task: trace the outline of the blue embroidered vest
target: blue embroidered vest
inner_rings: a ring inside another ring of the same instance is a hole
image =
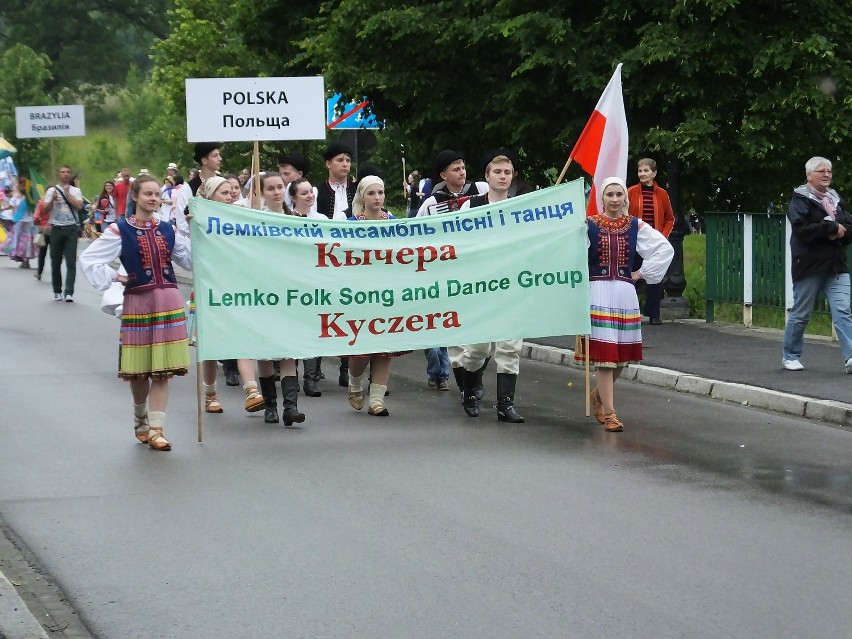
[[[120,260],[128,274],[128,281],[125,287],[125,294],[147,291],[156,288],[177,288],[177,283],[173,267],[171,263],[171,254],[174,247],[175,239],[173,227],[169,223],[161,221],[142,222],[133,217],[116,221],[120,232],[122,245]]]
[[[588,250],[589,280],[620,280],[632,282],[631,269],[636,252],[639,219],[631,216],[623,216],[615,219],[600,214],[587,218],[588,224],[588,234],[590,245]]]

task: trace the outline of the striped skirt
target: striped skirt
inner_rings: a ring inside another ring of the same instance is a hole
[[[589,346],[590,363],[602,368],[620,368],[632,363],[639,363],[642,358],[641,315],[637,294],[633,284],[618,280],[606,280],[604,281],[592,281],[590,285],[591,331]],[[585,355],[579,347],[575,352],[575,360],[585,362]]]
[[[189,364],[189,355],[187,335],[187,322],[183,298],[177,288],[163,288],[125,295],[121,327],[119,367],[118,377],[127,380],[151,378],[157,380],[168,379],[175,375],[187,375]]]

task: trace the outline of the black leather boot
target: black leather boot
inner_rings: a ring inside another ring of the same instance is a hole
[[[349,384],[349,372],[348,357],[341,357],[340,360],[341,364],[339,370],[339,386],[343,387],[348,388]]]
[[[281,379],[283,402],[283,421],[285,426],[290,426],[294,423],[301,423],[305,421],[305,415],[299,411],[297,406],[298,386],[298,378],[294,376],[288,376]]]
[[[258,377],[258,381],[261,393],[265,401],[264,418],[265,423],[279,423],[279,417],[277,409],[277,395],[275,378],[274,374],[268,377]]]
[[[498,420],[511,423],[525,423],[524,419],[515,409],[513,404],[517,375],[506,373],[497,373],[497,384],[498,402],[496,407]]]
[[[481,401],[484,395],[483,374],[487,367],[491,357],[487,357],[484,362],[482,366],[476,371],[477,379],[476,383],[474,387],[474,393],[478,401]]]
[[[465,369],[462,367],[453,367],[452,370],[453,374],[459,390],[460,400],[462,403],[464,400],[464,373]]]
[[[313,397],[321,397],[322,393],[318,388],[317,384],[318,378],[317,369],[319,358],[303,359],[304,368],[303,377],[303,389],[306,396]]]
[[[224,371],[226,385],[231,386],[239,386],[240,384],[239,375],[237,365],[237,360],[222,360],[223,368],[223,373]]]
[[[464,370],[464,379],[463,400],[462,404],[465,412],[469,417],[478,417],[480,413],[479,403],[475,395],[474,390],[477,378],[477,372]]]
[[[325,379],[325,376],[321,368],[322,360],[321,356],[317,358],[315,358],[317,362],[315,379],[318,381]]]

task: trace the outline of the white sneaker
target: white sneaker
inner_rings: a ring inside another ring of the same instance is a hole
[[[799,360],[783,359],[782,364],[783,368],[790,371],[800,371],[804,369],[804,367]]]
[[[852,374],[852,357],[851,357],[845,361],[845,370],[847,374]]]
[[[70,303],[74,302],[73,301],[73,296],[70,294],[66,294],[64,298],[64,301]]]
[[[54,293],[54,301],[63,301],[64,297],[63,297],[62,293]]]

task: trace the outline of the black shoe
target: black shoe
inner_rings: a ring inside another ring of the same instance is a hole
[[[281,378],[283,402],[284,409],[283,412],[283,421],[285,426],[290,426],[294,423],[303,423],[305,420],[305,415],[299,411],[297,406],[298,386],[298,380],[295,376],[289,377],[290,376]]]
[[[313,397],[321,397],[322,393],[318,388],[317,384],[318,378],[317,370],[319,358],[311,358],[303,360],[304,371],[303,374],[303,390],[306,396]]]
[[[650,318],[649,324],[654,325],[662,325],[663,321],[659,318]]]
[[[277,409],[277,397],[276,384],[273,376],[267,377],[259,377],[258,380],[259,387],[265,401],[264,418],[264,422],[269,424],[274,423],[279,423],[279,417]]]
[[[475,395],[474,388],[477,378],[477,372],[464,370],[464,384],[462,405],[466,414],[470,417],[478,417],[480,413],[480,409],[478,400]]]
[[[348,388],[349,384],[349,371],[348,366],[346,367],[341,366],[339,373],[339,381],[338,379],[339,386],[343,387]]]
[[[498,421],[513,423],[524,423],[524,418],[514,409],[513,402],[517,375],[504,373],[497,373],[497,380],[498,402],[496,408]]]
[[[473,388],[474,395],[476,396],[477,401],[481,401],[484,396],[483,374],[487,367],[489,363],[491,357],[486,358],[483,364],[476,372],[476,381]]]
[[[238,371],[230,371],[225,372],[225,382],[227,386],[239,386],[240,384]]]
[[[304,379],[303,387],[303,391],[306,396],[311,397],[322,397],[322,392],[318,388],[315,380],[311,379]]]

